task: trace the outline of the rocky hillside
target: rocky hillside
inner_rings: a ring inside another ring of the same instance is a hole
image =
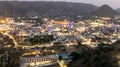
[[[104,5],[98,8],[98,9],[93,12],[92,11],[92,15],[99,16],[106,16],[110,17],[115,16],[120,14],[109,6],[108,5]]]
[[[120,12],[120,8],[117,8],[116,10],[119,14]]]
[[[41,16],[39,15],[44,16],[57,16],[72,15],[77,15],[89,13],[97,9],[97,7],[93,5],[89,4],[78,3],[64,2],[46,2],[42,1],[34,2],[27,2],[23,1],[25,2],[20,1],[22,2],[10,1],[0,1],[0,16],[34,16],[38,15]]]

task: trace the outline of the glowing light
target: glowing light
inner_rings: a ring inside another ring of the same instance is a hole
[[[44,21],[48,21],[48,18],[44,18]]]
[[[53,53],[56,51],[52,50]]]
[[[109,24],[108,27],[110,27],[110,28],[115,26],[113,22],[112,24]]]
[[[37,54],[34,52],[32,52],[32,55]]]
[[[15,46],[19,46],[18,45],[16,41],[12,35],[5,33],[1,32],[2,34],[8,36],[12,39]]]
[[[49,27],[46,28],[47,31],[51,31],[51,28]]]
[[[34,66],[36,64],[32,63],[31,62],[30,66]]]
[[[67,28],[71,28],[71,23],[72,22],[68,21]]]
[[[5,23],[5,20],[1,20],[0,22],[3,23]]]
[[[64,60],[58,61],[60,60],[57,61],[60,66],[61,67],[67,67],[67,66],[64,62]]]

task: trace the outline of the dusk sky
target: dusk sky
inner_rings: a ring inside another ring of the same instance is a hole
[[[93,4],[99,6],[104,5],[102,4],[107,4],[111,6],[113,8],[120,8],[120,0],[12,0],[15,1],[62,1],[73,2],[86,3]],[[6,1],[10,1],[8,0],[6,0]],[[3,1],[5,1],[3,0],[1,0]]]

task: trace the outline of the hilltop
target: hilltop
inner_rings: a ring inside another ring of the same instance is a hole
[[[105,16],[112,17],[118,15],[119,15],[119,13],[113,9],[108,5],[102,5],[102,6],[98,8],[98,9],[93,12],[92,11],[92,15],[99,16]]]

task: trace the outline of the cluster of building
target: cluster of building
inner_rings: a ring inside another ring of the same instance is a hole
[[[29,50],[29,52],[27,51],[23,53],[23,54],[20,58],[21,67],[31,66],[42,65],[55,62],[58,58],[59,57],[55,55],[58,54],[64,53],[68,54],[70,53],[75,50],[74,47],[72,47],[70,46],[78,45],[78,42],[81,42],[82,45],[86,45],[91,48],[93,48],[97,47],[98,44],[103,43],[110,45],[111,44],[119,39],[120,39],[120,25],[115,23],[115,21],[111,20],[114,18],[102,17],[101,18],[97,18],[93,20],[93,19],[77,21],[77,22],[65,19],[61,20],[56,20],[48,18],[43,18],[42,20],[42,24],[40,24],[40,25],[30,21],[32,19],[26,20],[25,19],[18,22],[16,22],[12,19],[11,18],[7,18],[6,21],[3,21],[2,19],[0,26],[0,30],[3,34],[4,33],[9,36],[13,36],[10,38],[13,39],[14,42],[18,44],[16,45],[19,46],[26,50]],[[47,43],[41,44],[32,45],[32,44],[29,40],[29,39],[34,37],[35,36],[39,36],[42,38],[44,38],[43,35],[52,35],[54,36],[54,40]],[[62,48],[58,50],[66,49],[66,51],[60,52],[62,51],[57,51],[57,50],[53,48],[51,49],[46,49],[46,51],[49,50],[51,51],[51,53],[46,55],[41,55],[40,57],[40,50],[36,49],[32,52],[38,51],[39,52],[34,54],[30,53],[28,53],[30,52],[32,48],[41,47],[46,47],[48,48],[55,47],[55,43],[56,44],[59,46],[65,46],[65,48],[62,47]],[[32,20],[36,19],[36,17],[33,17]],[[72,51],[71,50],[72,48]]]

